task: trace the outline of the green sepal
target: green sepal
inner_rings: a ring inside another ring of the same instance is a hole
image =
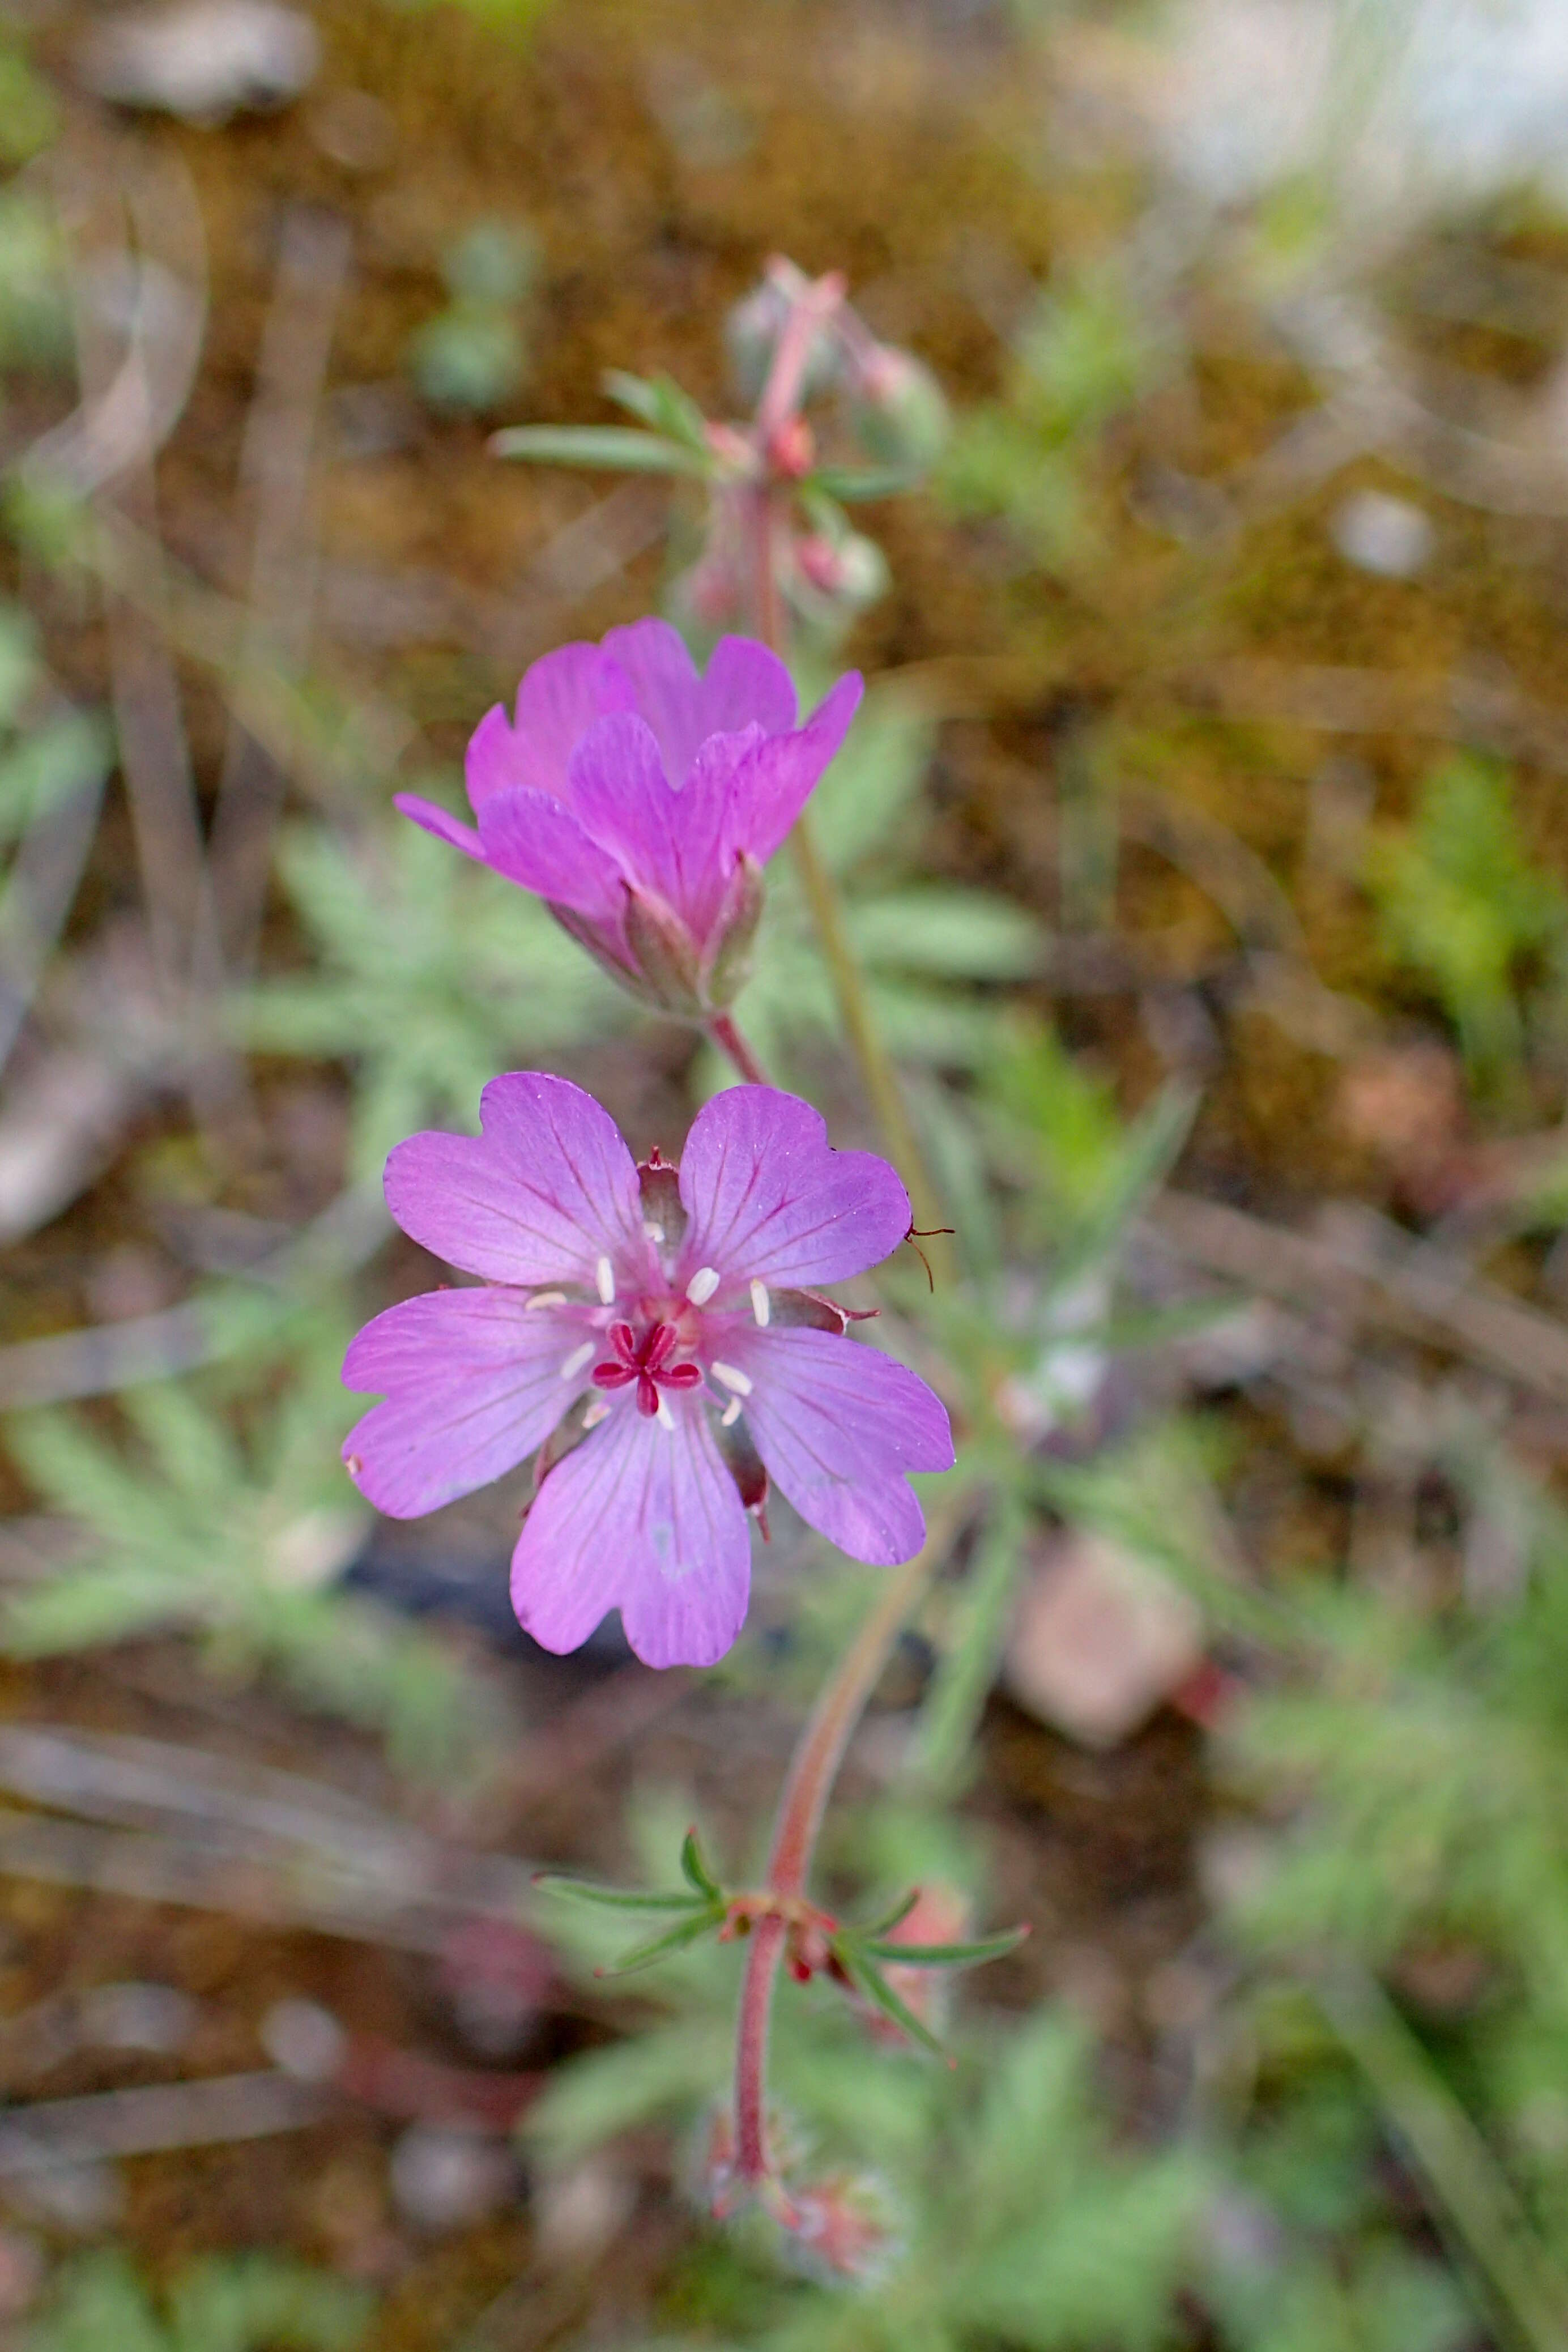
[[[706,1909],[710,1906],[711,1896],[679,1891],[641,1893],[624,1890],[555,1874],[540,1873],[531,1881],[536,1889],[569,1901],[622,1910],[648,1912]]]
[[[877,1937],[858,1943],[858,1951],[900,1965],[919,1968],[963,1968],[1005,1957],[1020,1944],[1029,1932],[1026,1925],[993,1936],[966,1942],[940,1945],[900,1944]]]
[[[893,1990],[863,1953],[850,1947],[835,1946],[836,1954],[862,1991],[900,2031],[933,2055],[950,2063],[949,2054],[938,2040]]]
[[[705,1904],[700,1915],[685,1919],[658,1937],[633,1949],[618,1960],[597,1969],[595,1975],[603,1978],[617,1978],[640,1969],[695,1941],[699,1937],[720,1925],[723,1916],[721,1907]]]
[[[713,470],[710,460],[701,453],[657,435],[626,427],[531,425],[504,429],[492,436],[488,446],[492,456],[546,463],[618,471],[706,476]]]
[[[689,1884],[709,1901],[722,1901],[722,1890],[709,1870],[701,1853],[696,1832],[694,1828],[689,1830],[683,1842],[680,1853],[680,1868]]]

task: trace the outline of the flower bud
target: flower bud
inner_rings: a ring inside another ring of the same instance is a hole
[[[863,608],[884,593],[890,579],[886,560],[876,543],[858,533],[848,532],[836,539],[822,533],[803,535],[794,545],[794,599],[806,617],[825,625],[846,625]]]
[[[889,345],[877,345],[858,365],[850,396],[851,415],[858,436],[868,455],[880,463],[916,475],[925,475],[942,456],[952,428],[948,404],[935,376],[923,363],[906,352]]]

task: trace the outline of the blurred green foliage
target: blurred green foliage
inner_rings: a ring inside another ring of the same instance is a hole
[[[209,2258],[185,2269],[156,2304],[122,2254],[86,2254],[68,2263],[53,2284],[46,2314],[26,2331],[25,2352],[350,2352],[363,2339],[369,2316],[369,2299],[364,2292],[324,2273],[264,2253]]]

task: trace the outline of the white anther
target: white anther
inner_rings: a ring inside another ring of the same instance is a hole
[[[766,1286],[759,1279],[753,1278],[749,1285],[754,1321],[759,1328],[765,1328],[769,1325],[771,1309],[770,1297]]]
[[[721,1417],[721,1426],[730,1427],[739,1419],[742,1410],[742,1401],[739,1395],[731,1398]]]
[[[674,1433],[676,1427],[674,1418],[667,1398],[661,1391],[658,1395],[657,1409],[657,1418],[661,1426],[668,1432]]]
[[[705,1265],[695,1273],[686,1286],[686,1297],[690,1303],[699,1307],[705,1305],[720,1288],[721,1277],[717,1269]]]
[[[615,1276],[611,1261],[607,1255],[601,1255],[597,1259],[595,1270],[595,1280],[598,1295],[602,1302],[606,1306],[614,1302],[616,1292]]]
[[[584,1342],[563,1361],[559,1370],[559,1378],[568,1381],[575,1380],[587,1365],[596,1352],[596,1341],[590,1339]]]
[[[710,1368],[713,1378],[740,1397],[748,1396],[752,1391],[753,1383],[744,1372],[721,1361],[715,1361]]]
[[[656,1244],[661,1244],[666,1238],[664,1227],[655,1221],[644,1220],[643,1230],[646,1237]]]
[[[607,1417],[612,1408],[609,1398],[600,1395],[595,1397],[583,1415],[582,1425],[584,1432],[593,1429]]]
[[[553,1307],[566,1303],[566,1294],[560,1290],[540,1291],[528,1298],[525,1304],[525,1312]]]

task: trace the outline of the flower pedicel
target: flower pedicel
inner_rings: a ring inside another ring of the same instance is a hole
[[[547,1649],[572,1651],[617,1606],[632,1649],[650,1665],[710,1664],[732,1644],[746,1613],[751,1560],[747,1508],[760,1509],[770,1477],[808,1523],[856,1559],[890,1565],[912,1558],[924,1538],[923,1517],[904,1474],[951,1468],[954,1456],[946,1410],[921,1380],[879,1350],[847,1337],[847,1314],[817,1293],[883,1260],[910,1231],[910,1202],[894,1171],[875,1154],[830,1149],[822,1118],[803,1100],[765,1087],[739,1087],[711,1099],[693,1122],[678,1170],[656,1155],[639,1169],[605,1109],[567,1079],[514,1072],[483,1089],[479,1139],[426,1132],[395,1149],[386,1166],[387,1202],[405,1233],[487,1286],[438,1291],[394,1306],[360,1332],[344,1360],[347,1385],[384,1394],[350,1434],[343,1455],[360,1490],[391,1517],[416,1517],[494,1480],[542,1446],[539,1486],[512,1559],[512,1599],[520,1622]]]

